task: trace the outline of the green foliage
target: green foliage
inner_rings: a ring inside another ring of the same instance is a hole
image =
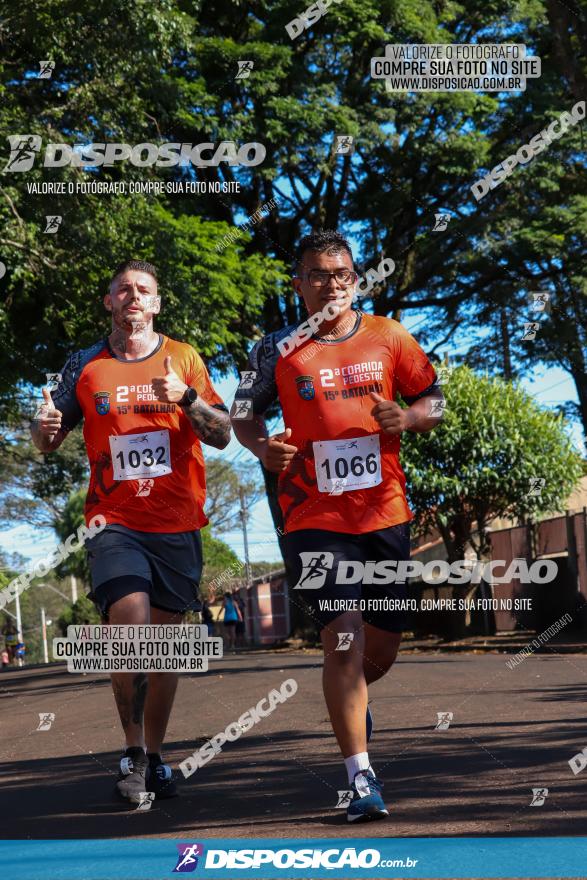
[[[57,624],[60,631],[63,636],[67,636],[67,627],[73,625],[99,624],[101,620],[100,614],[95,605],[86,595],[81,595],[76,602],[67,607],[65,611],[60,615]]]
[[[436,527],[443,537],[450,560],[461,559],[465,544],[470,541],[480,555],[487,550],[484,529],[497,517],[515,517],[525,520],[563,509],[565,500],[576,486],[582,473],[583,463],[568,437],[564,420],[541,408],[521,388],[497,378],[481,377],[466,367],[460,367],[451,372],[449,382],[443,386],[447,403],[443,422],[429,434],[404,434],[402,441],[402,465],[406,474],[410,502],[416,518],[415,527],[422,534]],[[535,477],[546,481],[539,496],[529,495]],[[472,535],[473,523],[478,523],[480,533],[477,538]]]
[[[241,565],[239,558],[226,542],[211,535],[211,526],[206,526],[201,532],[204,559],[205,561],[206,579],[209,579],[208,571],[218,571],[233,566],[237,567]]]
[[[249,517],[248,511],[263,494],[260,470],[246,465],[234,464],[221,457],[212,457],[206,459],[206,481],[207,493],[206,514],[215,533],[230,531],[241,526],[241,491],[247,508],[247,521]]]
[[[80,489],[71,494],[59,517],[54,520],[53,526],[60,542],[64,542],[69,536],[76,533],[81,526],[85,524],[84,510],[86,493],[85,489]],[[86,551],[83,547],[68,555],[58,566],[56,570],[59,577],[67,575],[73,575],[89,585],[90,581],[90,574]]]
[[[201,582],[201,590],[204,596],[212,597],[216,594],[222,592],[231,578],[242,577],[244,573],[244,565],[226,542],[212,536],[210,525],[201,530],[204,564]]]
[[[3,173],[0,188],[0,258],[8,268],[0,283],[0,421],[5,427],[0,454],[3,466],[0,511],[3,520],[45,523],[58,520],[85,476],[79,434],[45,462],[22,439],[23,418],[30,413],[31,386],[40,386],[46,372],[59,370],[68,354],[108,331],[101,300],[114,264],[131,255],[153,260],[160,268],[163,303],[159,326],[172,336],[193,343],[219,371],[242,365],[250,340],[302,317],[298,300],[287,287],[285,271],[301,233],[321,225],[354,231],[365,267],[376,265],[382,255],[393,258],[397,269],[364,300],[365,307],[385,316],[425,312],[419,334],[426,347],[460,346],[459,332],[467,333],[463,362],[508,378],[530,373],[540,365],[559,365],[573,377],[580,403],[566,409],[587,427],[587,281],[584,253],[587,211],[584,134],[578,125],[477,203],[470,185],[586,94],[585,31],[570,6],[555,0],[458,4],[421,0],[350,0],[331,6],[318,22],[292,42],[284,25],[307,6],[306,0],[184,2],[180,0],[104,0],[83,8],[72,0],[24,1],[11,8],[0,29],[0,142],[15,133],[39,134],[45,143],[262,141],[268,154],[259,168],[199,168],[192,173],[200,181],[240,183],[240,191],[229,195],[149,196],[31,195],[27,183],[187,179],[186,169],[135,168],[128,163],[95,171],[35,166],[27,175]],[[542,76],[518,94],[391,93],[369,76],[370,58],[382,55],[387,42],[512,42],[514,37],[542,58]],[[528,291],[548,290],[553,310],[541,318],[535,342],[522,342],[523,323],[537,318],[528,310]],[[273,198],[278,207],[226,249],[216,249],[225,234]],[[335,134],[353,134],[357,148],[353,156],[336,156],[332,148]],[[529,462],[513,457],[516,485],[536,466],[546,466],[546,453]],[[31,74],[42,57],[57,63],[52,79],[37,79]],[[256,64],[248,80],[235,80],[237,60],[250,58]],[[57,236],[42,233],[47,214],[64,216]],[[432,233],[436,211],[448,211],[452,217],[446,232]],[[556,452],[561,423],[553,420],[545,434]],[[543,496],[552,507],[564,495],[563,486]],[[445,426],[428,438],[410,438],[406,444],[435,442]],[[510,421],[507,428],[526,440],[526,429]],[[537,514],[526,509],[520,496],[514,505],[521,516]],[[459,496],[444,485],[438,501]],[[465,522],[484,510],[461,512]],[[490,477],[478,484],[491,491]]]
[[[49,455],[43,455],[37,451],[30,439],[28,426],[22,425],[20,430],[12,431],[0,444],[0,463],[2,474],[0,482],[0,523],[6,527],[22,522],[38,527],[51,527],[62,516],[70,495],[88,478],[87,458],[81,430],[76,430],[70,434],[66,443]]]

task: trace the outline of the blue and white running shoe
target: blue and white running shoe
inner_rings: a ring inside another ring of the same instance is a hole
[[[355,776],[351,787],[354,793],[353,799],[347,809],[347,818],[348,822],[365,821],[372,821],[387,818],[389,814],[381,796],[382,785],[370,771],[359,771]]]

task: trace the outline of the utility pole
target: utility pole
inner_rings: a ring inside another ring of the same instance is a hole
[[[44,663],[47,664],[49,663],[48,651],[47,640],[46,619],[45,612],[45,608],[41,606],[41,624],[43,647]]]
[[[245,563],[246,585],[249,589],[251,582],[251,570],[249,556],[248,539],[246,519],[247,508],[246,505],[246,497],[242,486],[239,490],[240,500],[240,516],[243,533]]]
[[[240,516],[243,533],[245,564],[246,590],[247,600],[250,596],[250,605],[247,601],[247,606],[252,608],[252,627],[253,643],[259,644],[259,613],[257,597],[255,590],[252,585],[252,579],[249,552],[246,516],[247,511],[246,500],[244,489],[240,486],[239,490],[240,500]]]
[[[17,639],[17,643],[23,643],[22,621],[20,603],[18,590],[15,597],[16,607],[16,617]],[[21,658],[17,658],[17,665],[21,667],[24,663],[24,660]]]
[[[70,574],[71,584],[71,591],[72,603],[76,602],[78,597],[77,588],[77,582],[74,574]]]

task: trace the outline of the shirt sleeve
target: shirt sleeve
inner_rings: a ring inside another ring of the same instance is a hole
[[[193,349],[191,349],[190,356],[188,361],[185,382],[196,390],[199,396],[209,405],[223,411],[228,412],[223,400],[218,394],[214,388],[207,369],[200,355]]]
[[[82,421],[83,413],[76,392],[77,383],[82,372],[82,352],[77,352],[68,358],[60,374],[61,379],[57,387],[51,394],[55,408],[62,413],[62,431],[67,434],[76,427]]]
[[[440,391],[435,370],[424,352],[411,334],[397,322],[394,322],[394,346],[395,352],[394,375],[394,387],[409,406],[421,398]]]
[[[252,400],[252,410],[255,415],[263,415],[266,411],[278,398],[278,391],[275,376],[275,366],[280,353],[277,348],[275,334],[270,334],[254,345],[249,355],[247,369],[241,373],[241,381],[235,395],[235,400]]]

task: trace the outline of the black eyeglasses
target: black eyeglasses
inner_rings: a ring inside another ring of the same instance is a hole
[[[343,269],[332,272],[314,269],[305,274],[308,279],[310,286],[315,287],[321,287],[327,285],[332,277],[339,286],[346,287],[350,286],[356,282],[358,278],[357,273],[352,270]]]

